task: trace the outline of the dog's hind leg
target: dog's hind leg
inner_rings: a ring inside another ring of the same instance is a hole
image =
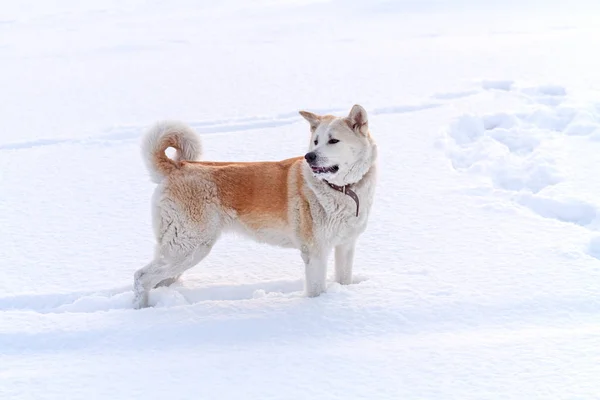
[[[170,286],[174,283],[180,278],[182,274],[179,274],[179,275],[165,279],[160,282],[156,285],[155,284],[154,288],[162,287],[166,287]],[[155,257],[159,258],[157,259],[162,259],[161,252],[160,254],[160,249],[157,249],[157,250]]]
[[[155,259],[144,267],[136,271],[134,275],[134,284],[133,288],[134,294],[134,308],[138,309],[140,308],[144,308],[148,306],[148,291],[144,289],[142,282],[145,275],[150,272],[164,266],[164,261],[161,259]]]
[[[148,295],[149,291],[163,281],[177,277],[200,262],[204,258],[208,255],[212,247],[212,243],[208,244],[200,244],[190,248],[186,251],[175,255],[169,255],[165,256],[161,259],[154,261],[136,272],[134,278],[134,308],[143,308],[148,306]]]
[[[155,288],[162,287],[166,287],[170,286],[174,283],[178,281],[181,275],[181,274],[174,277],[165,279],[158,283],[155,287]]]

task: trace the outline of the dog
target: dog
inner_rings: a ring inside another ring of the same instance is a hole
[[[157,184],[152,200],[152,219],[156,241],[154,260],[134,273],[134,308],[147,308],[149,291],[153,288],[172,284],[187,270],[193,267],[206,257],[223,232],[234,231],[242,233],[261,243],[298,249],[305,264],[305,296],[315,297],[326,291],[327,262],[330,252],[335,249],[335,281],[343,285],[351,284],[356,240],[366,229],[374,197],[376,182],[377,147],[368,127],[367,113],[361,105],[354,105],[347,116],[319,115],[306,111],[299,112],[310,125],[310,150],[303,156],[276,162],[225,162],[199,161],[202,147],[198,137],[190,127],[178,121],[160,121],[146,133],[142,143],[142,154],[153,181]],[[176,150],[173,159],[165,155],[168,147]]]

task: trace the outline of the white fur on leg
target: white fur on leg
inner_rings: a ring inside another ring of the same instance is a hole
[[[163,260],[155,259],[144,267],[136,271],[134,275],[134,284],[133,289],[134,293],[133,306],[136,309],[144,308],[148,306],[148,291],[144,289],[143,283],[144,277],[147,273],[147,272],[155,269],[164,264]]]
[[[316,297],[326,291],[327,256],[320,253],[314,254],[312,253],[307,256],[307,261],[305,265],[305,291],[307,297]]]
[[[154,261],[136,272],[135,276],[134,293],[135,291],[134,308],[143,308],[148,306],[148,295],[149,291],[163,281],[180,276],[184,272],[199,263],[203,258],[207,256],[213,246],[201,245],[189,252],[182,254],[178,254],[167,263],[162,261]]]
[[[154,288],[162,287],[166,287],[170,286],[179,280],[179,279],[181,275],[178,275],[178,276],[170,278],[168,278],[158,283]]]
[[[335,247],[335,281],[340,284],[344,285],[348,285],[352,283],[352,272],[354,255],[355,243],[354,241],[340,245]]]

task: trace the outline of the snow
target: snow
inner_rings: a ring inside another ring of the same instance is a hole
[[[287,1],[165,2],[161,1],[45,2],[2,2],[0,20],[0,228],[0,399],[8,399],[401,399],[595,399],[600,392],[600,184],[600,113],[598,65],[598,3],[590,1],[397,1]],[[381,156],[375,206],[368,228],[357,244],[354,285],[341,286],[330,281],[327,294],[311,299],[302,296],[303,263],[297,252],[253,243],[236,236],[224,236],[208,258],[171,287],[152,290],[148,310],[131,309],[133,273],[153,256],[150,199],[154,187],[140,157],[140,136],[155,120],[177,118],[189,123],[201,136],[205,160],[276,160],[304,154],[309,130],[297,110],[345,114],[355,102],[366,107]]]

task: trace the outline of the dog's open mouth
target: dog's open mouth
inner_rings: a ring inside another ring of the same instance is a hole
[[[333,166],[327,167],[323,167],[311,166],[312,171],[317,174],[330,173],[335,173],[339,170],[339,166],[335,165]]]

